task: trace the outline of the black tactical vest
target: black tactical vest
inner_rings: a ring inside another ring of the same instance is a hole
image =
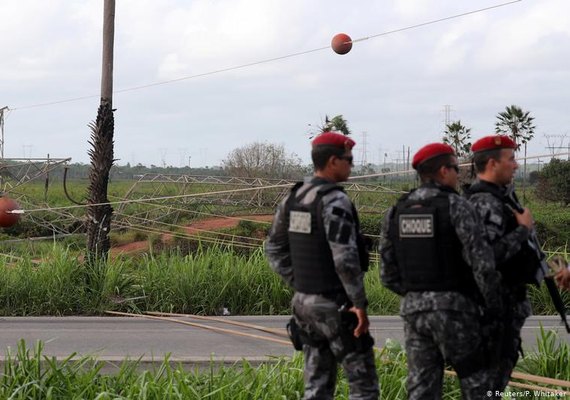
[[[406,291],[454,291],[462,293],[480,303],[481,297],[473,276],[472,270],[462,257],[462,245],[451,222],[449,210],[449,195],[456,192],[449,188],[441,187],[439,193],[433,197],[421,200],[410,200],[409,195],[404,195],[397,203],[390,222],[388,235],[394,246],[403,284]]]
[[[301,197],[297,199],[297,191],[304,183],[299,181],[293,188],[286,204],[286,213],[288,220],[288,234],[294,278],[294,287],[296,291],[308,294],[320,294],[332,296],[346,293],[336,272],[331,250],[327,239],[322,217],[322,196],[334,190],[344,190],[341,186],[334,184],[321,184],[313,202],[309,204],[301,204],[302,199],[310,190],[306,191]]]
[[[521,249],[512,257],[502,263],[498,263],[496,267],[502,276],[503,282],[511,285],[536,283],[537,270],[540,268],[535,255],[535,251],[530,248],[528,241],[521,243]],[[511,208],[507,205],[504,192],[498,186],[488,182],[483,181],[479,181],[466,190],[466,197],[468,198],[476,193],[484,192],[489,193],[501,201],[503,208],[503,217],[505,220],[505,235],[511,232],[519,226],[515,216]]]

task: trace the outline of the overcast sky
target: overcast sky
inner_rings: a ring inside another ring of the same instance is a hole
[[[115,94],[115,156],[120,164],[218,166],[232,149],[257,141],[280,144],[309,163],[309,124],[318,125],[328,116],[341,114],[347,119],[357,145],[354,152],[359,163],[365,146],[367,162],[394,161],[404,145],[413,152],[426,143],[441,140],[445,120],[444,105],[451,105],[451,118],[471,128],[474,139],[493,132],[496,115],[508,105],[517,104],[536,118],[536,137],[530,143],[529,154],[548,153],[546,135],[570,134],[570,0],[525,0],[510,5],[431,25],[356,42],[348,55],[338,56],[330,48],[253,66]],[[357,39],[499,4],[506,1],[410,0],[359,0],[354,2],[331,0],[116,0],[114,90],[121,90],[187,77],[328,46],[335,33],[344,32]],[[100,92],[103,0],[0,0],[0,107],[10,107],[5,122],[5,157],[72,157],[73,162],[88,162],[89,121],[95,120]],[[31,106],[84,96],[88,99],[36,107]],[[559,145],[560,139],[550,138],[550,144]]]

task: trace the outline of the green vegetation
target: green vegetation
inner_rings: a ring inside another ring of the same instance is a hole
[[[221,309],[227,308],[235,315],[288,314],[292,292],[269,267],[261,249],[241,253],[221,245],[209,244],[205,246],[199,243],[185,255],[175,251],[164,251],[158,254],[118,258],[91,268],[77,258],[76,252],[57,244],[31,243],[24,244],[34,248],[27,256],[2,257],[0,265],[0,315],[20,316],[25,315],[89,315],[100,314],[107,310],[128,311],[159,311],[213,315],[219,314]],[[380,282],[377,261],[366,275],[365,284],[370,304],[369,313],[379,315],[397,315],[400,298],[382,286]],[[536,314],[556,314],[546,291],[546,288],[531,288],[530,294]],[[563,292],[562,296],[566,304],[570,304],[570,292]]]
[[[530,208],[534,219],[538,237],[544,250],[558,252],[563,252],[566,247],[570,242],[570,207],[562,207],[554,203],[550,203],[540,202],[534,199],[532,199],[526,202],[525,206]]]
[[[554,331],[545,331],[541,326],[540,336],[537,337],[537,352],[528,354],[518,363],[517,368],[521,372],[564,380],[570,380],[570,368],[567,367],[570,365],[570,347],[566,342],[561,342]]]
[[[15,354],[8,353],[4,365],[4,372],[0,377],[0,398],[21,399],[158,399],[256,399],[300,399],[303,391],[303,362],[301,353],[297,352],[292,358],[277,358],[272,362],[262,364],[256,367],[244,360],[231,366],[218,365],[212,362],[208,368],[187,370],[181,365],[174,365],[167,356],[163,362],[150,370],[140,371],[136,361],[124,361],[113,374],[102,374],[103,363],[92,357],[78,357],[74,352],[62,361],[44,355],[41,341],[32,350],[21,340]],[[525,373],[566,380],[570,379],[570,373],[568,368],[570,349],[569,345],[559,340],[553,331],[542,331],[537,339],[538,353],[529,353],[520,361],[516,369]],[[388,341],[385,346],[376,351],[376,364],[380,383],[382,398],[397,400],[406,398],[405,380],[407,372],[406,355],[398,342]],[[460,398],[460,390],[456,378],[445,375],[443,399],[450,400]],[[335,399],[348,399],[348,383],[341,372]]]
[[[112,246],[118,246],[138,241],[142,241],[147,240],[149,235],[145,232],[137,231],[112,231],[110,235],[110,241]]]
[[[260,248],[250,254],[240,254],[221,246],[198,247],[195,252],[184,256],[178,253],[162,253],[158,255],[115,259],[92,268],[77,259],[75,253],[56,244],[42,243],[43,253],[34,253],[38,260],[31,257],[15,258],[5,257],[0,267],[0,315],[88,315],[99,314],[108,309],[124,311],[145,310],[215,315],[225,306],[234,314],[288,314],[292,292],[268,266]],[[366,277],[371,312],[377,314],[397,314],[399,299],[380,284],[376,265]]]
[[[200,231],[189,234],[182,226],[191,220],[221,214],[237,215],[249,212],[238,205],[190,204],[184,198],[160,206],[142,203],[129,204],[122,211],[116,205],[117,215],[110,237],[114,246],[142,240],[149,241],[150,254],[123,255],[91,271],[81,262],[86,240],[82,235],[69,236],[50,241],[12,241],[18,237],[53,236],[48,224],[34,224],[34,218],[25,215],[13,228],[3,231],[0,249],[0,315],[85,315],[98,314],[107,309],[126,311],[145,310],[216,314],[225,306],[234,314],[288,314],[291,292],[269,268],[260,247],[270,226],[267,222],[241,221],[236,227],[222,229],[215,233]],[[554,253],[566,255],[570,230],[570,208],[542,201],[530,190],[525,203],[533,212],[539,238],[550,256]],[[361,210],[360,218],[363,231],[374,239],[376,248],[384,213],[400,194],[369,191],[350,193]],[[378,275],[378,254],[372,256],[375,262],[365,280],[372,314],[393,315],[398,313],[399,298],[381,286]],[[161,195],[181,194],[178,183],[148,183],[137,186],[136,196],[153,197],[159,188]],[[535,314],[556,314],[544,288],[529,289]],[[59,185],[51,186],[47,199],[49,206],[70,205]],[[109,187],[110,199],[120,199],[132,186],[132,182],[116,181]],[[184,194],[224,189],[231,185],[192,184],[183,189]],[[19,190],[34,198],[43,197],[43,184],[23,185]],[[73,181],[68,188],[78,200],[85,191],[85,182]],[[119,230],[121,219],[127,216],[133,224]],[[68,210],[80,217],[84,211],[81,207]],[[570,305],[570,293],[564,292],[562,298]],[[407,189],[401,183],[395,186],[399,190]],[[274,199],[278,192],[265,193]],[[50,215],[46,210],[44,217],[49,221]]]
[[[465,158],[469,153],[471,147],[471,143],[467,141],[470,139],[471,135],[470,133],[471,129],[463,125],[459,119],[450,123],[446,124],[446,128],[444,132],[443,142],[453,147],[455,151],[455,153],[459,159]]]
[[[538,187],[537,194],[542,200],[560,202],[567,206],[570,204],[570,161],[564,161],[556,159],[552,159],[543,169],[538,175]]]

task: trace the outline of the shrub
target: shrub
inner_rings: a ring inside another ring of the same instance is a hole
[[[567,206],[570,202],[570,161],[565,161],[556,159],[552,159],[549,164],[544,167],[539,176],[538,188],[537,193],[538,197],[545,200],[561,202]]]

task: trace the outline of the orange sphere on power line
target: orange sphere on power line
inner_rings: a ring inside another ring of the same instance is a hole
[[[0,227],[7,228],[12,226],[18,222],[20,218],[20,214],[16,213],[10,213],[10,211],[19,210],[19,206],[17,202],[9,197],[4,196],[0,198]]]
[[[352,46],[352,40],[349,35],[343,33],[339,33],[334,36],[331,42],[331,47],[335,53],[343,55],[347,53],[351,50]]]

